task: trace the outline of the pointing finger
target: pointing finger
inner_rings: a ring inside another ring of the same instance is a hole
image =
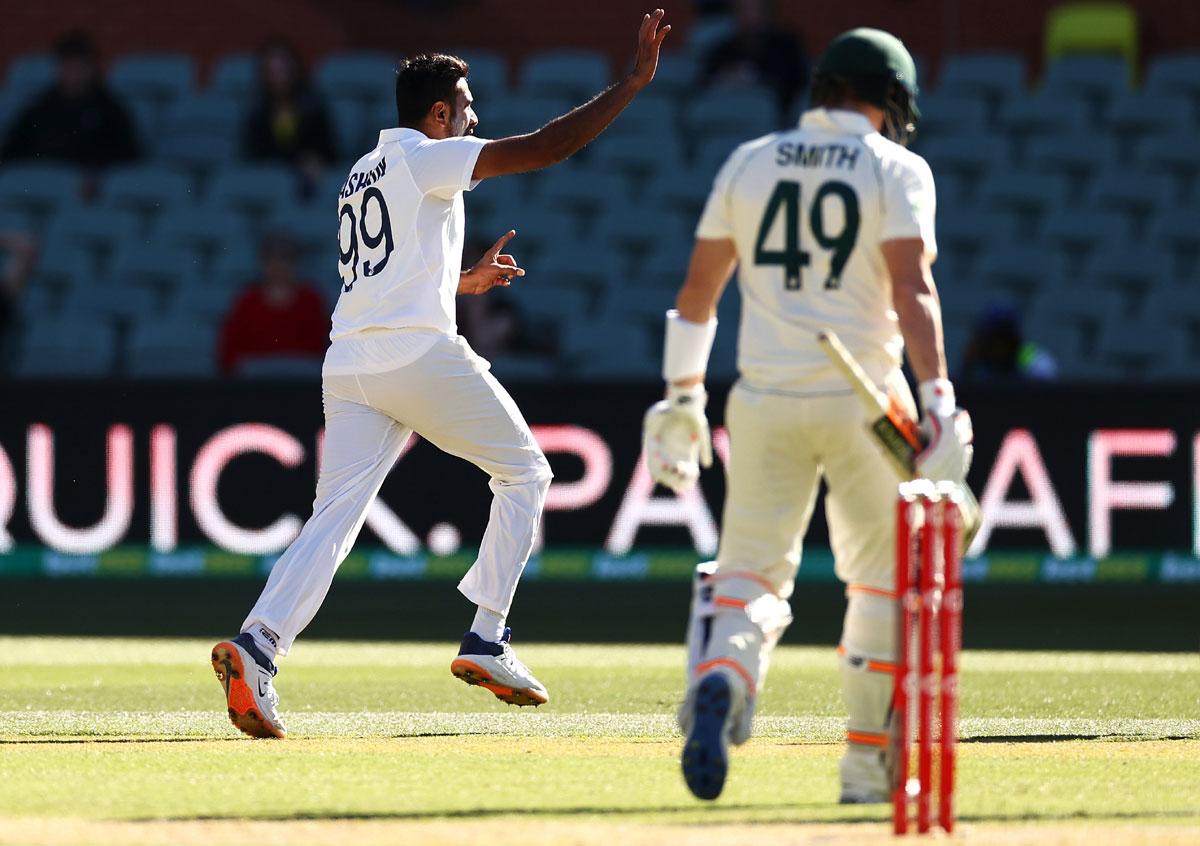
[[[508,232],[499,238],[489,251],[492,256],[499,254],[505,245],[517,234],[515,230],[509,230]]]

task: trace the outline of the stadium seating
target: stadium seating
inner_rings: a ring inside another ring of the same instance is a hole
[[[1101,378],[1140,372],[1143,378],[1179,378],[1200,362],[1200,52],[1151,56],[1141,87],[1131,87],[1128,55],[1094,55],[1056,46],[1039,81],[1030,79],[1022,56],[991,52],[948,55],[922,84],[922,121],[914,149],[929,160],[938,182],[939,283],[951,356],[960,356],[979,312],[999,301],[1016,307],[1028,336],[1053,353],[1065,378]],[[110,83],[129,101],[145,141],[147,160],[110,170],[92,185],[77,169],[53,164],[16,163],[0,166],[0,228],[33,229],[44,246],[18,313],[25,332],[12,366],[20,374],[128,375],[143,378],[211,375],[214,328],[258,269],[257,240],[268,231],[287,231],[297,242],[301,272],[332,300],[339,289],[333,203],[350,163],[373,146],[379,128],[395,124],[391,55],[358,52],[327,55],[312,74],[334,117],[341,160],[305,194],[291,170],[241,160],[241,121],[256,85],[255,56],[243,53],[220,57],[198,89],[195,61],[177,53],[119,56],[112,64]],[[656,378],[662,319],[686,270],[694,227],[717,170],[735,146],[780,125],[775,99],[766,91],[696,91],[694,59],[672,54],[653,86],[574,162],[536,174],[486,181],[466,197],[470,254],[512,227],[520,232],[511,249],[530,274],[506,293],[534,334],[558,344],[559,354],[497,355],[496,371],[507,378]],[[512,57],[498,52],[467,50],[484,138],[530,131],[582,101],[612,78],[608,57],[580,50]],[[36,53],[11,60],[0,91],[0,124],[53,77],[53,59]],[[733,376],[738,296],[732,287],[719,307],[723,327],[713,354],[712,373]],[[243,378],[312,378],[312,367],[268,361],[245,368]],[[1143,338],[1154,325],[1169,327],[1158,355]]]

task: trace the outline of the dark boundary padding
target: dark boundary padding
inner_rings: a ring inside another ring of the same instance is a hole
[[[1200,650],[1200,585],[1159,586],[983,585],[967,587],[964,640],[966,648],[1164,651]],[[226,637],[235,631],[260,590],[261,582],[250,579],[42,579],[0,581],[0,634]],[[530,583],[520,587],[510,620],[519,641],[675,643],[682,640],[691,591],[687,582]],[[316,639],[384,639],[458,642],[474,611],[451,582],[335,583],[327,601],[304,636]],[[845,604],[840,585],[800,584],[792,600],[795,621],[785,636],[786,643],[836,645]]]

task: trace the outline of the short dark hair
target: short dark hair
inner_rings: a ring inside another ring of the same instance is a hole
[[[395,90],[398,121],[399,126],[415,127],[425,118],[433,104],[439,101],[446,101],[453,110],[455,102],[455,90],[458,80],[468,75],[469,67],[465,61],[457,57],[443,54],[422,54],[402,61],[397,72]]]

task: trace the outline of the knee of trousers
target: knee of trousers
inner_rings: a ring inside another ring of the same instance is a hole
[[[527,485],[534,484],[539,486],[543,492],[547,490],[553,478],[553,474],[548,461],[540,449],[530,449],[528,453],[527,459],[522,465],[515,467],[510,471],[494,477],[494,481],[506,485]]]
[[[709,671],[720,669],[744,685],[748,696],[754,697],[765,679],[770,652],[792,620],[789,604],[776,593],[770,583],[755,574],[718,570],[715,562],[707,562],[697,567],[693,585],[693,598],[687,636],[688,652],[688,684]]]
[[[886,742],[886,732],[894,688],[898,605],[893,598],[877,594],[848,591],[848,602],[841,643],[838,648],[839,666],[843,695],[848,712],[848,740],[853,745],[878,746]]]

